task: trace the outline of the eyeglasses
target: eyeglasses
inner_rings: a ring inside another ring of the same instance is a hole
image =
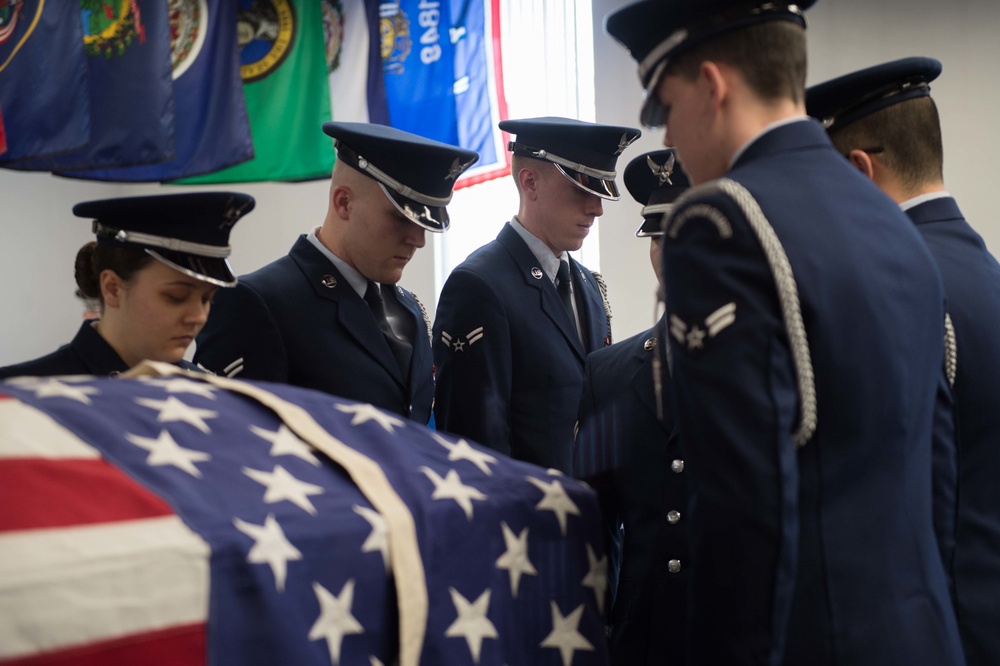
[[[873,147],[856,149],[856,150],[860,150],[865,153],[871,155],[879,154],[885,152],[885,147],[881,146],[877,146]],[[844,155],[844,157],[849,159],[849,153]]]

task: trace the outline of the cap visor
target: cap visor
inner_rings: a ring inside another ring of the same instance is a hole
[[[620,199],[620,193],[614,181],[599,178],[581,173],[568,168],[558,163],[553,163],[557,170],[575,185],[588,192],[603,199],[614,200]]]
[[[146,252],[154,258],[172,268],[190,277],[221,287],[232,287],[236,285],[237,279],[231,268],[227,259],[221,258],[211,258],[163,249],[152,250],[147,248]]]
[[[654,237],[663,235],[663,224],[665,213],[654,213],[645,216],[642,224],[634,234],[638,237]]]
[[[448,229],[450,225],[450,220],[446,207],[426,206],[404,196],[379,182],[378,184],[397,210],[410,221],[432,232],[439,233]]]

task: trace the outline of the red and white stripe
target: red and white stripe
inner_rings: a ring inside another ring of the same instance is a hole
[[[0,664],[126,664],[205,664],[210,547],[175,515],[168,504],[102,458],[98,452],[40,411],[0,394]]]

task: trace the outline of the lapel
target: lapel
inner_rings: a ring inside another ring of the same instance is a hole
[[[964,219],[954,198],[950,197],[944,197],[928,201],[908,209],[905,214],[917,225],[928,223]]]
[[[537,298],[541,310],[557,329],[581,362],[585,359],[585,353],[574,323],[570,318],[552,282],[544,273],[532,252],[508,222],[498,235],[497,240],[509,253],[517,267],[517,271],[526,286],[538,294]]]
[[[660,355],[663,372],[666,368],[666,363],[662,353],[662,345],[667,341],[658,339],[656,326],[640,335],[633,348],[632,358],[635,369],[630,380],[631,387],[641,403],[653,418],[657,420],[665,433],[670,434],[662,420],[657,419],[657,399],[653,377],[654,367],[653,361],[655,353]],[[668,413],[669,407],[667,399],[667,382],[664,381],[661,390],[662,409],[664,414]],[[656,341],[656,347],[651,350],[646,350],[646,343],[651,340]]]
[[[602,334],[606,317],[603,301],[592,273],[571,257],[570,262],[574,285],[574,293],[578,295],[577,301],[584,337],[587,343],[587,350],[592,351],[603,348],[605,344]]]
[[[405,387],[399,367],[369,307],[332,263],[303,235],[297,241],[289,253],[318,298],[328,303],[341,329],[386,370],[400,385]]]

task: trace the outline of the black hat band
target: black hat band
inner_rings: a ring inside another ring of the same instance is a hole
[[[121,244],[148,247],[157,247],[173,251],[186,253],[211,258],[227,258],[231,253],[231,247],[211,245],[182,240],[174,238],[125,230],[106,226],[95,220],[93,224],[93,232],[99,240],[104,239],[112,240]]]
[[[828,130],[845,126],[885,108],[906,101],[930,95],[930,85],[924,81],[894,82],[871,93],[854,103],[821,120],[824,128]]]
[[[401,195],[425,206],[438,207],[445,207],[451,200],[451,195],[441,198],[425,195],[400,182],[375,166],[368,160],[340,142],[335,140],[338,157],[346,158],[346,162],[358,170],[363,172],[392,189]]]

